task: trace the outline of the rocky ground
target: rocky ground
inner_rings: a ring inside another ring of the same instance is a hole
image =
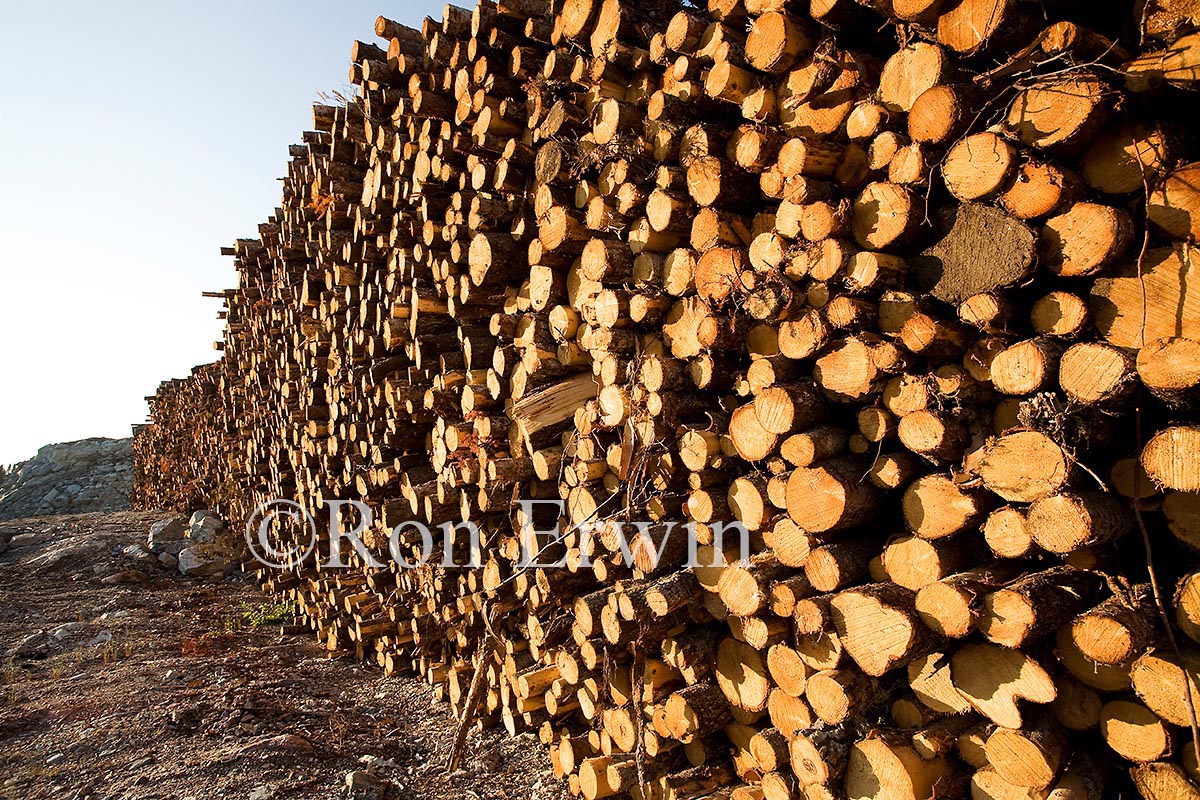
[[[123,510],[128,508],[133,473],[131,439],[92,438],[78,441],[43,446],[33,458],[0,473],[0,520],[47,515]]]
[[[462,770],[448,775],[444,769],[455,725],[444,704],[432,702],[430,688],[415,678],[385,678],[378,669],[327,657],[308,634],[281,635],[280,620],[287,614],[240,576],[184,577],[145,549],[149,528],[167,514],[126,512],[21,520],[0,524],[0,583],[0,800],[115,798],[129,799],[292,798],[557,800],[566,794],[550,773],[545,751],[531,735],[510,740],[501,729],[472,734]]]

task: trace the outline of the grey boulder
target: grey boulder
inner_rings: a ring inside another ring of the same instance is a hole
[[[147,546],[153,553],[168,552],[178,553],[183,546],[183,542],[188,531],[187,522],[182,516],[173,516],[157,522],[152,525],[147,539]]]
[[[193,543],[212,543],[225,533],[225,526],[218,516],[210,511],[197,511],[191,517],[186,537]]]
[[[178,556],[178,569],[182,575],[197,577],[205,577],[219,574],[225,571],[228,565],[224,559],[206,554],[197,548],[190,547],[182,550]]]

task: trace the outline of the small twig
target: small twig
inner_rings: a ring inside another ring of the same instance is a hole
[[[1079,459],[1075,459],[1075,464],[1087,474],[1095,480],[1101,490],[1107,492],[1109,489],[1105,481],[1094,471]]]
[[[1013,74],[1018,64],[1025,60],[1037,50],[1048,34],[1048,29],[1043,29],[1026,47],[1016,53],[1006,62],[988,71],[975,76],[973,80],[978,83],[990,82],[994,78]]]
[[[480,659],[466,699],[464,703],[463,716],[457,729],[449,760],[445,771],[450,774],[458,768],[470,726],[474,720],[479,705],[485,695],[483,688],[486,682],[487,662],[491,660],[499,643],[499,637],[495,630],[502,613],[502,605],[496,604],[485,618],[485,625],[487,632],[480,646]]]
[[[633,706],[636,710],[641,702],[644,684],[644,662],[645,656],[640,635],[633,645],[633,661],[631,667],[631,684],[633,688]],[[639,786],[646,787],[647,783],[644,768],[644,754],[645,756],[642,713],[633,713],[637,742],[634,755],[637,769]]]

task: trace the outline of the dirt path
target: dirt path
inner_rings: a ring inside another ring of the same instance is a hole
[[[127,512],[0,522],[0,541],[12,537],[6,552],[0,552],[0,800],[39,798],[250,798],[399,798],[557,800],[564,792],[549,770],[544,748],[531,736],[509,739],[502,730],[472,735],[464,768],[450,777],[442,769],[455,726],[444,705],[432,702],[429,687],[414,678],[385,678],[380,671],[348,660],[329,660],[307,635],[281,637],[278,625],[253,625],[273,612],[268,599],[243,580],[185,579],[139,554],[150,524],[164,515]],[[102,579],[116,574],[135,581],[139,570],[147,581],[106,585]],[[347,774],[361,772],[356,789],[347,788]]]

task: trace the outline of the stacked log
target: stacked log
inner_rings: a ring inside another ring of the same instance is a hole
[[[289,499],[323,520],[329,500],[359,499],[378,512],[345,570],[310,559],[282,571],[248,562],[266,589],[291,599],[328,649],[424,677],[463,719],[537,733],[572,793],[587,798],[1093,798],[1135,789],[1149,799],[1198,796],[1194,741],[1200,642],[1198,391],[1200,316],[1188,279],[1197,227],[1196,156],[1183,117],[1200,43],[1182,3],[1104,9],[993,0],[917,2],[710,0],[704,9],[663,0],[484,0],[413,29],[380,17],[377,44],[355,42],[346,102],[314,107],[314,126],[292,150],[280,209],[230,250],[240,281],[226,298],[223,359],[186,381],[163,384],[137,445],[140,503],[177,506],[236,481],[226,513],[244,520],[269,499]],[[478,567],[401,567],[441,548],[463,519],[482,530]],[[389,554],[389,531],[409,519],[435,526],[433,541],[405,534]],[[744,555],[716,532],[735,521],[749,533]],[[688,523],[701,561],[693,561],[673,523]],[[521,558],[530,548],[558,566],[530,567]]]
[[[227,406],[222,363],[194,367],[188,379],[163,381],[153,397],[146,397],[154,424],[136,427],[134,439],[134,480],[130,498],[131,507],[150,509],[171,509],[189,513],[202,509],[211,509],[231,519],[243,514],[245,474],[235,454],[238,438],[235,418]]]

